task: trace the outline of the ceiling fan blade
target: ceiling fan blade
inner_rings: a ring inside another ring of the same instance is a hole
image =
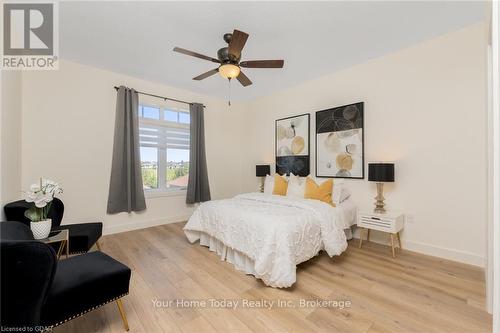
[[[176,47],[174,47],[173,51],[187,55],[202,59],[210,61],[217,63],[219,63],[221,62],[217,59],[195,52],[187,50],[182,48]]]
[[[228,53],[238,58],[241,56],[241,52],[249,36],[249,35],[243,32],[238,30],[234,30],[232,36],[231,41],[229,44],[228,49]]]
[[[237,78],[238,81],[245,87],[252,84],[252,82],[241,70],[240,73]]]
[[[218,68],[211,70],[193,78],[193,80],[202,80],[215,74],[218,72]]]
[[[255,60],[251,61],[243,61],[239,64],[241,67],[252,68],[282,68],[284,65],[284,60]]]

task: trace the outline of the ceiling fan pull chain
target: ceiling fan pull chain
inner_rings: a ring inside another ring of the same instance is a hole
[[[228,78],[228,88],[229,92],[228,101],[228,105],[230,108],[231,104],[231,78]]]

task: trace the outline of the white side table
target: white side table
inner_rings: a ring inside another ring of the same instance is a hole
[[[357,226],[361,228],[360,233],[359,249],[362,247],[363,237],[363,231],[366,232],[367,241],[369,241],[370,234],[370,230],[382,231],[390,234],[391,240],[392,255],[394,259],[395,257],[394,236],[397,236],[398,243],[400,250],[402,247],[399,232],[404,228],[404,214],[397,212],[388,212],[383,214],[366,211],[362,211],[358,213],[358,221]]]

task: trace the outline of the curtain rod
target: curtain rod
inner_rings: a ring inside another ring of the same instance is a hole
[[[189,105],[193,103],[189,102],[188,102],[180,100],[167,97],[156,95],[139,91],[135,91],[139,94],[141,94],[145,95],[162,99],[167,100],[168,100],[185,104],[187,104]],[[119,88],[120,87],[114,86],[114,87],[117,91]],[[205,105],[201,105],[203,106],[204,109],[205,107]]]

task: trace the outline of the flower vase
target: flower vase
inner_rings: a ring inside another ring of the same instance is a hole
[[[51,219],[46,219],[41,221],[35,222],[31,222],[30,225],[31,230],[35,239],[43,239],[48,237],[50,233],[51,229]]]

